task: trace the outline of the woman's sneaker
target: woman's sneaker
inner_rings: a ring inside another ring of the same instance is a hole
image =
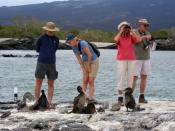
[[[98,104],[97,100],[93,98],[87,98],[88,103],[91,103]]]
[[[139,103],[148,103],[148,102],[145,98],[144,94],[141,94],[139,97]]]

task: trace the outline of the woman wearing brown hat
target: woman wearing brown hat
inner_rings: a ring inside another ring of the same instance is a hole
[[[49,22],[45,25],[47,26],[41,27],[45,30],[45,34],[44,34],[38,39],[37,44],[36,50],[39,54],[38,58],[37,63],[35,74],[36,79],[35,92],[35,96],[36,100],[38,100],[40,95],[40,92],[43,80],[45,77],[46,74],[48,81],[48,101],[51,106],[54,89],[54,80],[56,80],[58,75],[58,73],[56,70],[56,64],[55,66],[56,60],[56,51],[58,47],[59,41],[59,40],[54,34],[54,32],[59,31],[59,30],[55,25],[53,22]]]

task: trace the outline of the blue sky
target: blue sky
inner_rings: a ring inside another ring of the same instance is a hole
[[[9,6],[22,5],[30,4],[41,3],[46,2],[59,1],[67,1],[65,0],[0,0],[0,6]]]

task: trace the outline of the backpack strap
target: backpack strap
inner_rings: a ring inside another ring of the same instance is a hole
[[[78,49],[80,53],[81,54],[82,54],[81,49],[81,39],[80,42],[78,44]],[[88,41],[85,42],[89,43],[87,44],[91,46]]]
[[[100,52],[93,44],[86,40],[86,41],[88,44],[90,46],[97,56],[98,58],[100,56]],[[81,40],[78,44],[78,49],[80,53],[81,54],[82,54],[81,49]]]
[[[78,49],[80,53],[81,54],[82,54],[81,49],[81,40],[78,44]]]

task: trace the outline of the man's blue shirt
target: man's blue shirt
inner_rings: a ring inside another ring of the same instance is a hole
[[[36,50],[39,54],[38,58],[38,62],[45,64],[55,64],[56,60],[56,51],[58,47],[59,43],[59,39],[55,36],[49,36],[46,34],[43,35],[38,39],[37,44]]]

